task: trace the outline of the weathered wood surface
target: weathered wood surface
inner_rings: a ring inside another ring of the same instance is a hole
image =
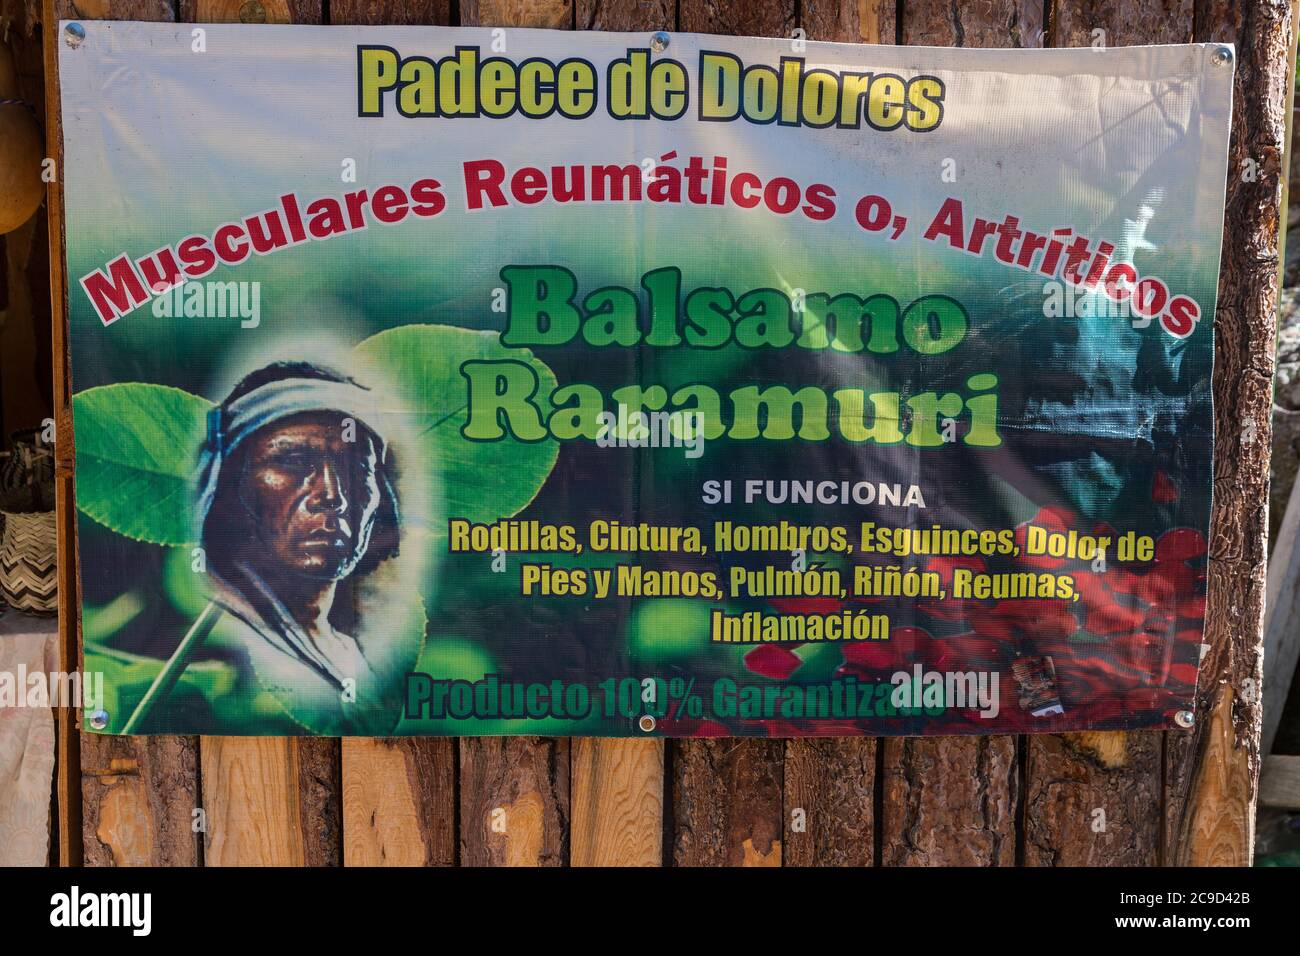
[[[179,7],[181,21],[196,23],[307,23],[314,24],[322,22],[322,0],[181,0]]]
[[[461,862],[468,865],[565,865],[568,853],[569,783],[569,740],[521,737],[505,742],[498,739],[464,738],[460,743],[462,819]],[[461,0],[460,23],[467,26],[572,28],[574,11],[572,0]],[[492,829],[504,819],[509,829],[504,833]],[[507,766],[493,766],[500,760],[508,760]]]
[[[344,865],[352,866],[450,866],[456,863],[456,744],[450,739],[379,739],[349,738],[342,741],[342,799]]]
[[[1051,7],[1054,23],[1050,45],[1060,47],[1076,47],[1184,43],[1192,41],[1195,0],[1074,0],[1053,0]]]
[[[1016,862],[1015,817],[1019,786],[1015,737],[991,736],[979,738],[887,738],[880,742],[884,750],[882,832],[882,864],[892,866],[964,865],[969,866],[1011,866]]]
[[[688,32],[767,37],[791,36],[797,25],[797,6],[795,0],[766,0],[762,3],[755,3],[750,0],[678,0],[678,29]]]
[[[385,25],[448,25],[451,21],[451,0],[331,0],[329,7],[329,20],[330,24]]]
[[[672,29],[743,35],[792,36],[797,28],[812,40],[976,46],[1078,46],[1218,40],[1238,45],[1232,169],[1252,158],[1261,172],[1252,180],[1230,176],[1216,340],[1216,486],[1205,660],[1194,732],[977,739],[588,741],[529,738],[429,741],[268,741],[204,738],[113,739],[80,734],[68,715],[60,729],[60,859],[87,864],[289,862],[300,864],[543,865],[624,863],[694,865],[1178,864],[1241,863],[1250,860],[1258,754],[1260,650],[1279,196],[1291,9],[1280,0],[1239,4],[1218,0],[1128,0],[1124,3],[1000,0],[955,5],[924,0],[788,0],[759,4],[730,0],[481,0],[362,3],[300,0],[59,0],[45,0],[44,22],[63,17],[257,22],[428,23],[620,30]],[[60,189],[49,196],[55,336],[62,591],[75,595],[75,539]],[[62,615],[67,654],[78,648],[74,602]],[[46,30],[47,76],[53,81],[58,38]],[[208,818],[202,841],[190,826],[199,804]],[[46,102],[57,145],[58,97]]]
[[[672,863],[682,866],[782,866],[783,804],[782,763],[783,741],[758,738],[710,738],[677,741],[673,766],[673,811],[674,819]]]
[[[1160,845],[1161,738],[1159,733],[1096,733],[1086,732],[1028,738],[1025,773],[1024,864],[1030,866],[1143,866],[1158,863]]]
[[[953,865],[1011,866],[1016,862],[1015,820],[1021,783],[1014,736],[980,738],[881,739],[883,808],[880,825],[881,864],[916,866]],[[1027,12],[1028,4],[998,0],[971,5],[944,5],[926,2],[904,4],[899,24],[900,41],[907,45],[931,44],[991,47],[1042,46],[1041,13],[1036,20]]]
[[[337,765],[338,741],[327,739],[256,737],[205,737],[201,739],[202,767],[202,802],[205,814],[204,863],[208,866],[329,866],[341,863],[340,784]]]
[[[972,2],[952,3],[947,0],[912,0],[904,5],[902,42],[911,45],[975,47],[1013,47],[1038,48],[1044,45],[1043,4],[1032,0],[976,0]]]
[[[193,811],[201,805],[196,788],[198,751],[194,737],[168,736],[137,738],[95,736],[93,746],[83,747],[80,771],[84,808],[81,831],[86,866],[194,866],[201,861],[201,838]]]
[[[578,29],[607,31],[641,31],[672,30],[676,24],[676,0],[640,0],[611,3],[606,0],[578,0],[575,6],[576,25]]]
[[[67,329],[62,187],[62,134],[56,46],[46,30],[43,46],[46,80],[46,150],[55,158],[56,180],[48,186],[47,208],[52,316],[51,348],[54,361],[52,397],[56,430],[55,467],[56,542],[58,569],[59,658],[61,670],[82,669],[80,646],[81,617],[75,521],[75,453],[72,436],[70,367]],[[83,854],[81,827],[82,792],[77,767],[88,757],[93,763],[103,753],[81,753],[79,710],[60,708],[57,712],[55,803],[58,813],[56,862],[66,866],[79,860]],[[47,0],[45,22],[49,22],[54,6]]]
[[[152,851],[151,857],[170,862],[193,862],[193,851],[175,843],[176,820],[191,819],[197,787],[195,763],[190,755],[198,748],[196,738],[179,739],[167,747],[152,747],[142,738],[114,740],[98,735],[81,733],[79,711],[59,710],[57,793],[59,812],[59,862],[65,866],[79,862],[137,862],[144,851],[130,841],[140,833],[157,834],[168,842]],[[175,20],[174,8],[161,0],[44,0],[42,13],[46,77],[47,148],[55,161],[56,176],[47,197],[50,238],[54,418],[56,425],[56,493],[61,659],[66,670],[71,663],[80,668],[80,609],[75,520],[74,473],[75,447],[72,423],[63,219],[63,159],[60,102],[57,83],[59,31],[53,25],[60,19]],[[130,769],[117,777],[86,776],[79,768],[108,771],[115,767]],[[134,826],[117,815],[127,801],[139,812]],[[83,848],[83,837],[93,833],[95,842]],[[100,840],[100,826],[106,819],[111,825]],[[141,797],[136,783],[149,797]]]
[[[873,739],[839,738],[805,738],[784,741],[784,820],[783,864],[795,866],[872,866],[875,862],[874,834],[877,742]]]
[[[569,862],[569,739],[526,737],[461,738],[460,785],[460,863],[469,866],[563,866]]]
[[[1224,239],[1215,330],[1214,408],[1215,420],[1215,484],[1210,541],[1205,643],[1210,647],[1201,664],[1194,731],[1165,735],[1165,863],[1171,865],[1247,865],[1253,856],[1254,803],[1260,765],[1262,617],[1264,603],[1272,397],[1276,335],[1279,214],[1286,122],[1292,94],[1287,82],[1293,24],[1286,0],[1240,4],[1217,0],[1198,5],[1195,40],[1236,44],[1235,88]]]
[[[1023,744],[1025,755],[1022,859],[1025,865],[1155,865],[1160,862],[1161,840],[1158,813],[1162,753],[1159,733],[1146,732],[1131,734],[1069,734],[1057,736],[1025,736]],[[1187,42],[1192,28],[1191,0],[1149,4],[1142,10],[1123,11],[1123,5],[1058,0],[1051,6],[1055,29],[1050,41],[1057,46],[1124,46],[1151,43]]]
[[[801,9],[802,19],[800,25],[809,39],[822,41],[891,44],[897,40],[896,3],[892,0],[804,0]]]
[[[661,866],[663,853],[664,768],[665,741],[661,740],[575,738],[571,741],[572,829],[570,853],[572,866]]]

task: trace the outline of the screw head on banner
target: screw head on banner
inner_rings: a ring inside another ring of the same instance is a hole
[[[96,730],[103,730],[108,726],[109,718],[108,712],[104,710],[96,710],[89,715],[88,721],[91,727]]]
[[[1195,716],[1193,712],[1189,710],[1184,710],[1176,713],[1175,718],[1175,722],[1180,728],[1189,729],[1193,727],[1195,722]]]
[[[655,52],[662,52],[670,45],[670,35],[664,31],[658,31],[653,34],[650,41],[651,49]]]
[[[648,733],[653,731],[656,726],[656,720],[652,715],[646,714],[639,717],[638,725],[641,730]]]
[[[1233,53],[1230,47],[1224,46],[1219,46],[1211,55],[1211,61],[1214,66],[1224,66],[1230,64],[1233,58]]]
[[[66,25],[64,29],[64,37],[65,41],[69,47],[74,48],[79,47],[85,39],[85,31],[82,25],[74,22]]]

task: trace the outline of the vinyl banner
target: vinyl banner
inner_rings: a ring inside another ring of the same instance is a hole
[[[84,669],[103,676],[102,706],[86,711],[87,729],[112,733],[399,735],[801,736],[1011,733],[1177,726],[1193,703],[1203,636],[1213,439],[1211,373],[1234,55],[1227,45],[1016,51],[892,47],[678,34],[88,22],[61,27],[59,56]]]

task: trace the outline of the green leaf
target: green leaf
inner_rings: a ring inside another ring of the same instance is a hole
[[[206,572],[194,570],[194,558],[190,548],[169,548],[163,559],[163,587],[168,599],[177,612],[191,621],[201,615],[212,597],[210,582]]]
[[[140,591],[132,590],[121,593],[103,605],[94,605],[83,602],[83,612],[82,637],[86,643],[97,643],[105,641],[131,623],[145,609],[145,601]]]
[[[459,370],[465,360],[513,360],[531,363],[542,384],[542,395],[557,387],[553,371],[527,350],[502,347],[498,333],[435,325],[407,325],[382,332],[360,343],[355,350],[363,365],[367,384],[388,384],[413,414],[421,445],[414,454],[419,466],[434,472],[435,484],[429,490],[434,499],[422,513],[434,523],[432,530],[439,535],[445,534],[445,518],[456,517],[485,523],[512,516],[532,501],[544,483],[558,456],[558,444],[550,439],[532,444],[508,439],[497,442],[473,442],[462,438],[461,429],[468,419],[467,385]],[[420,515],[419,509],[408,508],[410,515]]]
[[[212,407],[208,401],[177,388],[142,383],[122,383],[88,389],[74,396],[73,405],[77,458],[76,496],[79,509],[113,531],[136,540],[167,545],[193,544],[192,514],[199,449],[205,435],[207,411]]]
[[[88,674],[102,673],[104,690],[103,709],[110,714],[110,725],[102,733],[118,733],[161,669],[162,660],[128,653],[89,642],[84,647],[84,672]],[[159,714],[155,714],[152,722],[156,728],[166,728],[179,719],[192,728],[199,719],[210,724],[214,701],[230,696],[236,685],[236,672],[231,665],[220,661],[208,660],[193,663],[186,669]],[[94,730],[86,723],[84,730]]]

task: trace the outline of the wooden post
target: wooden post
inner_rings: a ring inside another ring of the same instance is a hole
[[[385,739],[348,738],[343,741],[342,789],[344,857],[345,866],[450,866],[456,863],[456,755],[455,740],[410,738]]]
[[[460,863],[467,866],[562,866],[568,864],[569,796],[569,739],[563,738],[514,737],[462,738],[460,761]]]
[[[195,864],[200,858],[192,819],[197,807],[196,738],[179,737],[156,741],[81,733],[77,710],[59,709],[57,793],[59,812],[60,865]],[[61,667],[80,666],[80,610],[74,486],[75,448],[72,417],[63,219],[63,153],[58,79],[59,19],[75,19],[81,15],[71,0],[44,0],[42,11],[47,91],[47,147],[55,160],[57,177],[48,190],[56,442],[56,505],[58,524]],[[95,7],[96,18],[151,21],[176,19],[171,5],[160,0],[110,0]]]
[[[1172,865],[1249,865],[1253,857],[1255,799],[1260,767],[1262,618],[1264,601],[1272,402],[1278,290],[1280,204],[1286,120],[1293,93],[1286,85],[1294,26],[1287,0],[1263,0],[1246,4],[1212,0],[1197,5],[1195,40],[1235,43],[1236,69],[1224,240],[1215,331],[1214,407],[1215,419],[1215,486],[1211,528],[1205,642],[1209,648],[1201,664],[1194,731],[1165,735],[1165,863]]]

